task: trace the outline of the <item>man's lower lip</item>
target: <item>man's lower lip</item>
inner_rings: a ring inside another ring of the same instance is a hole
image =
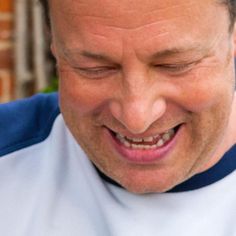
[[[109,136],[110,141],[111,139],[111,144],[118,153],[120,154],[121,158],[126,160],[126,161],[138,164],[149,164],[156,161],[161,160],[166,157],[169,152],[173,149],[180,134],[182,129],[182,124],[178,129],[173,137],[167,142],[162,146],[154,149],[143,150],[141,149],[134,149],[126,147],[117,140],[114,136],[111,131],[108,130]]]

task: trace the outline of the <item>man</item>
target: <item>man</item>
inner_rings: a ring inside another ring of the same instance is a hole
[[[42,95],[1,106],[1,158],[0,163],[1,235],[71,235],[117,235],[121,236],[140,235],[158,235],[162,236],[179,235],[208,235],[227,236],[236,235],[235,219],[236,215],[236,191],[234,187],[236,179],[236,150],[234,146],[236,138],[236,128],[234,124],[236,113],[234,89],[235,85],[234,61],[236,36],[234,24],[234,1],[202,0],[152,0],[148,1],[116,0],[50,0],[49,5],[52,40],[52,50],[57,60],[59,78],[59,109],[57,103],[57,94]]]

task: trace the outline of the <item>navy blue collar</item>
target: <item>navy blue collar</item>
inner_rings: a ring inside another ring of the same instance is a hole
[[[228,175],[236,169],[236,145],[235,145],[228,151],[227,151],[220,161],[215,165],[211,168],[206,171],[196,175],[184,182],[176,186],[168,192],[179,192],[195,190],[209,185],[214,183],[218,181]],[[122,188],[119,184],[104,174],[96,168],[97,171],[100,177],[104,180],[112,184]]]

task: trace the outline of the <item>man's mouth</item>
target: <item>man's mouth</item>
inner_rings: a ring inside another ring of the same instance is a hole
[[[153,161],[162,157],[173,148],[177,134],[181,132],[179,132],[182,125],[178,125],[178,126],[152,136],[140,137],[132,137],[121,134],[110,130],[110,133],[112,137],[114,145],[116,149],[124,158],[130,160],[128,161],[143,163]]]
[[[122,134],[116,133],[116,139],[120,141],[120,143],[124,145],[125,147],[135,149],[143,149],[141,150],[155,149],[164,146],[167,142],[171,140],[175,134],[175,129],[173,128],[165,132],[157,135],[148,137],[140,138],[133,138],[121,135]]]

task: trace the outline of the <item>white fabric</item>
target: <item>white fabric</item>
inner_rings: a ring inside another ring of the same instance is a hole
[[[140,196],[129,193],[125,190],[102,181],[88,159],[65,126],[62,116],[60,114],[54,124],[52,131],[47,139],[40,143],[4,156],[0,160],[0,236],[7,236],[175,236],[236,236],[236,186],[236,175],[235,171],[223,179],[209,186],[193,191],[177,193],[154,194]]]

